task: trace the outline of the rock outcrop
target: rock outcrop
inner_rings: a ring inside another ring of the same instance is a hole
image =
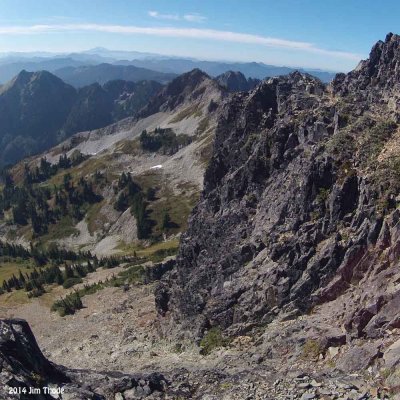
[[[338,75],[331,85],[326,86],[313,77],[296,72],[287,76],[264,81],[249,93],[238,93],[225,105],[217,130],[212,159],[206,172],[203,194],[190,219],[189,228],[182,238],[176,267],[157,289],[159,313],[171,318],[198,338],[209,328],[217,326],[230,335],[238,335],[277,320],[294,318],[330,302],[337,303],[331,326],[343,326],[349,338],[381,338],[390,327],[398,327],[399,271],[399,211],[397,207],[400,171],[397,97],[400,93],[398,72],[400,36],[389,34],[385,41],[375,45],[368,60],[361,62],[356,70],[346,75]]]
[[[107,373],[84,370],[70,370],[52,363],[45,358],[39,348],[29,326],[26,321],[16,319],[12,320],[0,320],[0,397],[5,400],[12,399],[35,399],[39,400],[52,399],[79,400],[91,400],[138,399],[147,397],[160,398],[168,390],[168,385],[163,375],[156,373],[145,375],[130,375],[114,372]]]

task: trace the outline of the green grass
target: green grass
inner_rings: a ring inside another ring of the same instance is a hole
[[[107,287],[119,287],[125,284],[139,284],[144,283],[145,273],[145,267],[140,264],[134,264],[119,272],[117,276],[113,275],[111,279],[107,279],[105,282],[101,281],[91,284],[85,284],[83,288],[76,290],[62,298],[53,302],[51,306],[51,311],[58,312],[61,317],[68,315],[74,314],[75,312],[83,307],[81,300],[84,296],[93,294]]]
[[[312,339],[308,339],[303,346],[302,351],[302,357],[303,359],[312,360],[317,360],[319,356],[322,352],[323,350],[319,341],[317,340]]]
[[[118,247],[118,251],[119,249],[123,255],[131,255],[135,253],[138,257],[142,258],[142,262],[151,261],[155,262],[159,262],[169,255],[173,255],[177,253],[179,246],[179,239],[175,239],[168,241],[156,243],[148,247],[144,247],[137,244],[130,244],[120,243]]]
[[[33,262],[29,260],[18,260],[10,262],[4,261],[0,259],[0,286],[4,280],[11,278],[13,274],[18,277],[20,271],[23,273],[32,272]]]
[[[366,168],[374,168],[377,158],[384,147],[385,143],[388,141],[395,131],[397,127],[395,123],[390,121],[379,121],[374,127],[370,129],[365,131],[362,144],[359,155],[361,160],[362,165]]]
[[[167,230],[166,234],[175,234],[183,231],[187,229],[187,220],[192,210],[198,199],[198,194],[194,193],[185,195],[177,195],[167,189],[163,192],[163,196],[158,200],[149,206],[150,218],[155,222],[155,226],[153,228],[153,236],[157,237],[163,233],[162,227],[162,223],[165,212],[169,214],[172,222],[171,227]]]
[[[101,209],[105,203],[105,199],[102,202],[94,204],[90,206],[87,213],[86,214],[85,219],[87,223],[89,232],[92,235],[97,231],[102,229],[104,225],[107,221],[106,217],[102,214],[100,212]]]
[[[74,226],[73,219],[69,216],[65,216],[59,221],[55,224],[49,225],[47,234],[41,237],[41,242],[47,242],[68,237],[72,235],[78,234],[79,232]]]
[[[96,171],[107,170],[111,163],[117,155],[111,154],[106,154],[100,157],[91,157],[77,166],[70,168],[67,170],[61,170],[47,181],[42,184],[44,186],[48,186],[51,188],[55,185],[57,186],[62,185],[64,175],[67,173],[71,174],[73,183],[76,185],[81,177],[87,178],[86,177],[92,174]]]
[[[136,155],[141,153],[141,148],[140,143],[138,138],[137,138],[133,140],[123,140],[117,143],[115,151],[117,152],[121,152],[125,154]]]
[[[24,304],[29,302],[29,299],[26,292],[23,290],[16,290],[18,291],[13,291],[9,293],[6,293],[0,296],[0,306],[9,307]]]
[[[171,123],[177,123],[187,118],[192,117],[201,117],[203,114],[201,108],[200,110],[198,106],[199,105],[195,104],[186,108],[177,114],[170,122]]]

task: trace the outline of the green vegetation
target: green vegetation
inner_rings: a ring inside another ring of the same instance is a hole
[[[180,193],[176,193],[169,187],[165,185],[161,175],[153,171],[149,173],[135,177],[135,182],[129,173],[123,173],[114,188],[117,198],[114,204],[115,209],[122,212],[130,208],[137,221],[138,227],[138,239],[148,239],[155,243],[163,238],[163,234],[175,234],[186,228],[188,217],[194,206],[198,198],[198,192],[194,186],[188,184],[178,186]]]
[[[86,220],[90,234],[92,235],[98,230],[102,229],[106,220],[105,216],[104,216],[100,213],[101,207],[105,204],[105,200],[100,202],[95,204],[90,205],[90,206],[86,214],[85,220]]]
[[[119,193],[116,201],[114,207],[117,211],[124,212],[129,206],[132,213],[135,217],[137,222],[137,231],[139,239],[144,239],[149,237],[151,230],[151,222],[148,217],[148,214],[146,209],[147,205],[145,198],[140,186],[132,180],[130,173],[126,174],[122,173],[115,188],[115,192]]]
[[[63,288],[66,289],[73,287],[75,285],[83,282],[81,277],[73,277],[65,280],[63,284]]]
[[[171,155],[175,153],[184,147],[191,143],[191,139],[188,135],[182,134],[176,135],[171,128],[167,128],[165,129],[161,128],[157,128],[152,132],[149,133],[145,130],[141,132],[140,139],[140,144],[143,150],[151,152],[159,152],[163,154]]]
[[[125,254],[133,254],[140,258],[142,263],[147,261],[151,261],[155,263],[162,261],[166,257],[176,255],[179,247],[179,239],[174,239],[169,241],[155,243],[147,247],[143,247],[139,245],[127,245],[122,242],[119,246],[119,250]]]
[[[110,282],[110,285],[118,287],[124,284],[136,284],[144,282],[145,272],[145,267],[140,264],[135,264],[120,272],[117,277],[113,277]]]
[[[317,340],[312,339],[308,339],[303,346],[302,351],[302,356],[304,359],[313,360],[317,360],[322,351],[321,345],[319,341]]]
[[[72,315],[73,314],[78,310],[84,307],[82,303],[81,298],[78,292],[73,292],[65,297],[64,299],[61,299],[55,302],[51,308],[52,311],[56,311],[58,312],[60,316]]]
[[[81,300],[84,296],[92,294],[107,287],[119,287],[128,284],[140,284],[144,282],[145,272],[145,268],[140,264],[133,264],[120,272],[117,276],[113,275],[111,279],[108,279],[104,282],[100,281],[92,284],[85,284],[83,288],[77,290],[63,298],[54,302],[51,308],[52,311],[58,312],[60,316],[70,315],[75,313],[79,309],[84,308]]]
[[[46,159],[42,158],[38,167],[31,169],[26,163],[24,169],[22,183],[16,185],[12,176],[7,170],[2,172],[3,189],[0,195],[0,218],[4,219],[21,227],[30,227],[32,239],[48,234],[53,240],[76,232],[72,226],[82,219],[85,214],[88,205],[101,201],[101,197],[95,191],[96,175],[90,179],[80,178],[76,185],[73,181],[70,173],[64,173],[61,185],[51,187],[40,184],[53,176],[61,169],[66,170],[74,164],[74,159],[78,164],[85,158],[77,154],[72,160],[65,155],[61,155],[58,164],[51,165]]]
[[[202,339],[200,343],[201,350],[201,354],[206,355],[210,354],[214,349],[222,347],[226,347],[229,343],[229,339],[225,338],[222,333],[221,329],[218,327],[212,327],[206,334]]]
[[[361,164],[365,171],[370,173],[371,180],[374,184],[377,190],[377,196],[376,201],[377,209],[377,213],[382,215],[396,206],[394,198],[400,192],[400,158],[396,153],[392,156],[388,157],[379,158],[385,145],[397,129],[397,125],[391,121],[383,121],[378,123],[372,128],[365,132],[363,143],[361,143],[360,152]]]
[[[328,200],[330,193],[329,189],[324,188],[320,188],[318,193],[316,197],[316,199],[319,204],[323,204]]]
[[[354,138],[348,131],[344,129],[345,130],[341,130],[334,135],[332,137],[327,143],[327,150],[335,155],[341,156],[346,155],[350,156],[354,152],[356,148],[356,144]]]
[[[100,267],[107,268],[113,268],[128,260],[123,257],[119,258],[113,257],[104,257],[99,260],[96,256],[92,256],[90,252],[81,252],[77,253],[59,248],[53,244],[47,250],[42,250],[39,246],[33,247],[28,251],[21,246],[5,244],[0,242],[0,260],[6,260],[14,269],[7,268],[3,271],[4,266],[0,266],[0,276],[4,277],[3,283],[0,289],[0,294],[23,290],[27,293],[28,297],[38,297],[45,293],[44,286],[54,284],[62,286],[67,289],[81,282],[83,277]],[[17,262],[24,266],[20,268]]]
[[[152,171],[134,178],[145,193],[150,188],[155,190],[154,200],[148,202],[146,209],[148,213],[148,217],[151,222],[151,233],[149,237],[153,242],[160,241],[163,237],[163,233],[172,234],[176,234],[186,229],[187,225],[187,221],[190,214],[199,197],[199,191],[197,187],[188,183],[178,185],[177,190],[173,190],[170,186],[165,185],[163,179],[163,175],[156,171]],[[169,215],[171,222],[167,231],[163,230],[163,221],[166,213]]]
[[[139,140],[135,139],[136,140],[124,140],[120,141],[116,147],[116,152],[121,152],[125,154],[138,154],[141,148]]]
[[[363,141],[360,147],[360,158],[362,163],[365,168],[374,168],[376,165],[377,157],[380,153],[388,139],[392,136],[397,127],[396,123],[389,121],[383,121],[378,123],[372,128],[366,131],[364,135]]]
[[[2,257],[0,259],[0,282],[10,279],[14,275],[18,275],[20,271],[25,274],[29,272],[33,268],[30,260],[25,260],[18,258],[15,259]]]

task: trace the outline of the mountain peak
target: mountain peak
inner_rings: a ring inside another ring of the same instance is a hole
[[[157,96],[155,96],[141,112],[138,116],[142,118],[146,117],[159,111],[168,109],[170,110],[175,108],[186,101],[190,101],[190,99],[195,99],[200,96],[209,88],[214,88],[218,91],[223,90],[216,81],[200,69],[196,68],[179,76],[173,80],[162,89]]]
[[[24,84],[28,83],[31,79],[34,73],[33,72],[29,72],[25,70],[21,70],[6,86],[11,86],[15,84]]]
[[[179,76],[172,81],[171,84],[175,82],[176,83],[180,83],[186,85],[197,85],[206,79],[211,79],[208,74],[198,68],[196,68],[192,70]]]
[[[354,70],[347,74],[338,74],[332,84],[334,92],[339,93],[343,95],[363,91],[372,87],[391,91],[399,89],[400,81],[400,36],[392,33],[388,33],[383,41],[378,41],[372,48],[368,59],[362,60]]]
[[[239,71],[228,71],[216,77],[216,81],[222,86],[226,88],[232,92],[243,91],[247,91],[252,89],[261,81],[252,78],[246,79],[245,75]]]

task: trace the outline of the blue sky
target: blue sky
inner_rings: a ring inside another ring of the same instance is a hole
[[[99,46],[117,50],[133,50],[206,59],[245,61],[258,61],[278,65],[312,67],[340,71],[346,71],[355,67],[359,59],[367,57],[371,47],[377,40],[383,39],[389,31],[400,33],[400,2],[395,0],[254,0],[44,0],[0,0],[0,52],[19,51],[44,51],[61,52],[80,51]]]

